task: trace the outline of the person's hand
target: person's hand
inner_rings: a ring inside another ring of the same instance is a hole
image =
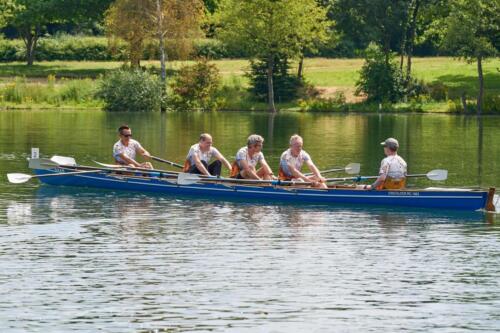
[[[321,176],[319,179],[320,182],[322,183],[326,183],[326,178]]]
[[[372,185],[364,185],[363,189],[367,190],[371,190],[375,188],[372,187]]]

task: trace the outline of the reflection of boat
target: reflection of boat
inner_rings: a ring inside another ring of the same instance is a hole
[[[378,205],[412,207],[433,209],[434,208],[473,211],[485,208],[488,203],[492,205],[494,189],[489,191],[477,190],[449,190],[443,189],[423,190],[394,190],[370,191],[347,188],[342,189],[334,188],[323,190],[302,187],[273,185],[260,186],[221,182],[203,182],[186,185],[177,184],[176,178],[159,173],[127,172],[115,170],[97,170],[93,172],[86,169],[86,173],[74,174],[78,170],[78,166],[71,169],[55,166],[38,159],[30,159],[30,167],[34,169],[37,175],[72,172],[73,174],[54,177],[40,177],[41,182],[53,185],[76,186],[131,191],[154,192],[175,195],[182,195],[214,198],[256,200],[263,202],[276,201],[282,201],[296,203]]]

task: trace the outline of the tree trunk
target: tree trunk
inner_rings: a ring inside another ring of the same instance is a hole
[[[390,46],[390,36],[385,36],[384,41],[383,51],[385,55],[385,61],[388,66],[390,62],[390,55],[391,51]]]
[[[268,64],[267,73],[268,93],[268,101],[269,111],[273,113],[277,112],[276,111],[274,100],[274,96],[273,77],[274,57],[274,55],[269,55],[268,57],[267,66]]]
[[[484,91],[484,82],[483,77],[482,62],[482,58],[480,55],[477,59],[478,76],[479,84],[479,90],[477,100],[477,114],[480,116],[482,112],[483,97]]]
[[[407,60],[406,75],[405,77],[407,84],[411,79],[412,53],[413,51],[414,43],[416,28],[418,12],[420,7],[420,0],[415,0],[413,9],[411,22],[410,25],[410,29],[407,44]]]
[[[302,54],[299,61],[298,69],[298,73],[297,75],[300,80],[303,78],[303,67],[304,57]]]
[[[166,97],[167,93],[166,88],[166,56],[164,44],[163,23],[163,17],[161,4],[161,0],[156,0],[157,10],[158,27],[159,49],[160,53],[161,75],[161,92],[162,102]],[[166,112],[164,103],[161,103],[161,112]]]
[[[33,31],[30,26],[26,28],[26,29],[22,31],[23,39],[26,49],[26,61],[28,66],[32,66],[34,62],[35,58],[35,53],[36,47],[40,32],[40,27],[35,27]]]
[[[469,112],[468,111],[467,104],[467,100],[466,93],[464,92],[462,92],[461,96],[461,100],[464,112],[465,113]]]

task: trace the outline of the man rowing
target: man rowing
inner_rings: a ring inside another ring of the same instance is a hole
[[[375,189],[379,190],[388,189],[401,189],[406,186],[407,164],[402,157],[397,154],[399,148],[399,144],[397,140],[393,138],[389,138],[380,144],[384,147],[384,153],[387,157],[382,160],[378,178],[372,185],[366,185],[364,189]]]
[[[267,163],[262,152],[264,139],[261,135],[253,134],[247,138],[247,146],[240,148],[236,155],[236,159],[232,167],[231,174],[231,178],[246,179],[271,180],[275,178],[271,169]],[[260,168],[256,169],[258,164],[260,164]]]
[[[132,132],[129,126],[123,124],[118,130],[120,140],[114,144],[113,149],[113,156],[115,160],[118,164],[134,167],[153,169],[151,162],[146,162],[140,163],[135,160],[137,153],[146,158],[151,158],[149,152],[144,149],[139,142],[131,138],[132,136]]]
[[[303,148],[303,138],[296,134],[291,136],[289,143],[289,147],[286,151],[282,153],[280,161],[279,178],[286,181],[297,180],[308,182],[312,182],[314,187],[323,188],[327,188],[325,179],[321,174],[319,170],[315,165],[307,152]],[[306,176],[301,172],[303,164],[307,165],[312,174],[311,176]]]
[[[196,174],[211,175],[220,176],[221,172],[222,164],[231,170],[231,165],[225,158],[216,148],[212,146],[213,142],[211,135],[207,133],[204,133],[200,135],[198,143],[192,145],[188,153],[184,167],[184,172]],[[212,159],[216,159],[210,164],[209,164]]]

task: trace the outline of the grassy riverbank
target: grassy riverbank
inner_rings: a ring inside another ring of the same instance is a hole
[[[52,108],[57,107],[98,108],[102,106],[101,102],[94,99],[93,94],[98,84],[97,79],[107,72],[122,66],[122,62],[79,62],[55,61],[53,62],[41,62],[29,67],[21,63],[0,63],[0,108]],[[322,99],[332,98],[341,93],[345,96],[346,103],[342,110],[373,111],[378,109],[378,105],[368,105],[363,102],[363,98],[354,95],[355,83],[358,78],[358,72],[363,63],[363,59],[334,59],[313,58],[305,60],[305,69],[304,74],[307,81],[319,89]],[[469,64],[452,58],[441,57],[437,58],[415,58],[413,62],[414,76],[428,83],[438,82],[447,87],[448,99],[456,100],[464,91],[472,101],[477,92],[477,74],[475,64]],[[225,96],[227,101],[223,109],[238,110],[267,110],[266,104],[254,102],[246,89],[248,82],[244,74],[248,69],[249,64],[247,60],[218,60],[214,62],[219,69],[223,78]],[[383,106],[384,109],[394,111],[405,111],[418,110],[426,112],[445,112],[449,110],[449,102],[424,100]],[[486,94],[500,95],[500,58],[485,62],[484,66],[485,90]],[[278,103],[278,107],[283,110],[300,110],[304,104],[299,101],[283,104]],[[158,69],[160,63],[156,61],[143,61],[142,66]],[[187,62],[176,61],[169,64],[171,70],[175,70]],[[291,67],[295,71],[297,67]],[[324,108],[328,109],[328,103]]]

